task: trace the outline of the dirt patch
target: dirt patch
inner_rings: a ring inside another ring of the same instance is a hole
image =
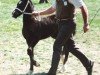
[[[29,58],[27,54],[27,50],[26,52],[27,47],[25,41],[18,41],[19,39],[24,40],[23,38],[16,39],[17,42],[11,42],[10,40],[10,44],[7,40],[6,42],[1,44],[0,57],[0,75],[24,75],[28,72],[29,68]],[[46,75],[46,74],[49,70],[51,64],[52,52],[52,48],[53,42],[54,40],[50,38],[43,40],[39,42],[35,48],[35,59],[39,62],[41,66],[39,67],[35,67],[34,71],[34,75]],[[78,59],[71,54],[70,53],[69,58],[65,66],[66,66],[66,71],[62,73],[57,73],[57,75],[87,75],[85,68],[84,68]],[[99,58],[100,51],[98,50],[94,50],[99,48],[94,47],[90,48],[87,49],[86,46],[85,46],[81,44],[77,44],[77,45],[80,49],[87,57],[95,62],[94,64],[93,75],[100,75],[100,56]],[[60,61],[59,65],[58,70],[61,68],[62,64]],[[4,44],[6,44],[6,48],[5,49]]]

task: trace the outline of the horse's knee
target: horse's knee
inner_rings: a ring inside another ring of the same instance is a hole
[[[32,48],[31,47],[27,49],[27,53],[30,57],[31,61],[31,65],[33,65],[37,67],[41,66],[40,65],[38,62],[33,59],[33,55],[34,56]],[[32,59],[31,60],[31,58],[32,58]]]
[[[27,51],[27,53],[29,56],[33,55],[33,52],[31,48],[28,48]]]

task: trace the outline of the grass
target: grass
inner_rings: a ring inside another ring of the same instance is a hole
[[[21,31],[22,29],[22,16],[16,19],[13,19],[11,14],[13,10],[16,6],[16,2],[17,4],[18,0],[0,0],[0,75],[18,74],[23,74],[27,72],[29,67],[29,58],[26,51],[27,47],[26,42],[22,35]],[[77,17],[77,33],[75,37],[74,38],[78,47],[80,48],[81,52],[82,52],[90,59],[95,61],[94,69],[93,74],[94,75],[99,75],[100,73],[100,53],[100,10],[97,15],[93,21],[90,26],[91,27],[89,32],[85,34],[83,34],[83,32],[82,28],[83,24],[82,17],[80,13],[78,13],[76,19]],[[48,39],[42,40],[39,42],[35,48],[35,58],[41,65],[41,67],[37,68],[35,66],[35,73],[37,73],[37,75],[45,75],[45,74],[41,72],[48,72],[48,71],[50,67],[52,55],[52,48],[54,40],[55,39],[49,38]],[[86,75],[86,72],[81,64],[74,56],[70,54],[69,59],[66,65],[67,70],[65,74],[68,75]],[[90,21],[91,20],[96,12],[99,8],[99,6],[100,0],[84,0],[89,10],[90,17]],[[35,10],[42,10],[47,8],[52,4],[38,4],[38,0],[32,0],[35,5]],[[60,65],[61,67],[61,64]]]

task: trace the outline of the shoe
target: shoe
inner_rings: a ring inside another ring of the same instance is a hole
[[[88,66],[87,71],[88,75],[92,75],[92,73],[94,62],[90,61],[89,64],[90,62],[89,68]]]

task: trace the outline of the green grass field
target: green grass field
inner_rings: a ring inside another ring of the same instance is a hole
[[[19,0],[0,0],[0,75],[11,75],[9,74],[16,75],[25,74],[28,72],[29,66],[29,58],[27,54],[27,45],[25,40],[22,35],[22,16],[16,19],[12,18],[12,16],[11,14],[14,8],[15,8],[18,1]],[[76,19],[77,25],[77,32],[75,37],[74,38],[78,47],[80,48],[80,51],[84,53],[87,57],[95,62],[93,71],[93,75],[100,75],[100,55],[100,11],[99,11],[96,16],[92,23],[91,23],[89,32],[83,34],[83,29],[82,31],[83,25],[83,23],[81,13],[77,13]],[[36,45],[35,50],[35,59],[39,62],[41,66],[39,67],[35,67],[35,74],[38,75],[46,75],[43,73],[48,72],[48,71],[50,67],[51,62],[52,54],[53,49],[52,48],[54,40],[55,39],[49,38],[42,40]],[[76,58],[71,54],[70,53],[68,62],[66,64],[66,72],[64,73],[58,73],[58,75],[86,75],[86,72],[82,65],[77,58]],[[90,20],[89,20],[90,22],[96,12],[100,7],[99,4],[100,4],[100,0],[84,0],[87,6],[88,7]],[[35,6],[35,10],[42,10],[48,8],[51,4],[52,3],[46,4],[38,4],[38,0],[32,0]],[[61,62],[59,66],[60,68],[61,64]]]

